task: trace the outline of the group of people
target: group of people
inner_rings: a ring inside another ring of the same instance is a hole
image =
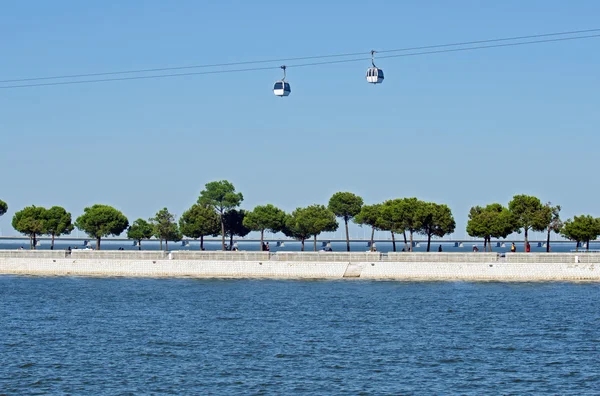
[[[516,250],[516,246],[514,242],[513,241],[510,248],[510,252],[515,253],[517,249]],[[529,253],[530,251],[531,253],[531,246],[529,242],[527,242],[527,244],[525,246],[525,252]],[[478,252],[479,250],[479,248],[475,245],[473,245],[473,252]],[[441,251],[440,249],[439,251]],[[440,247],[441,249],[441,246]]]
[[[267,243],[263,243],[262,247],[262,251],[265,251],[270,252],[270,249],[269,242],[265,242]]]

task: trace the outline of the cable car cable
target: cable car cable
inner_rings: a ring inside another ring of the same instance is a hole
[[[136,80],[186,76],[227,73],[243,72],[267,70],[280,69],[280,66],[269,66],[267,67],[260,67],[240,69],[222,70],[217,70],[198,72],[179,73],[142,76],[119,77],[102,79],[67,81],[1,86],[0,89],[23,88],[34,87],[94,83],[116,81]],[[583,39],[600,37],[600,34],[594,35],[549,39],[514,43],[509,43],[481,46],[462,48],[456,48],[433,51],[419,52],[404,54],[388,55],[380,56],[378,59],[416,56],[483,49],[524,45],[554,42]],[[358,58],[337,60],[290,65],[286,68],[294,68],[333,64],[356,62],[360,61],[371,60],[371,56]],[[380,53],[385,51],[376,51]]]
[[[351,53],[300,57],[277,59],[249,61],[185,66],[143,69],[95,73],[64,75],[16,79],[0,80],[0,83],[20,82],[72,78],[77,78],[112,75],[143,73],[163,71],[192,69],[197,68],[208,68],[237,66],[253,64],[281,62],[315,59],[321,59],[339,57],[348,57],[369,54],[364,52]],[[524,36],[518,36],[506,38],[491,39],[463,42],[405,48],[376,51],[379,53],[402,52],[426,49],[438,48],[488,43],[493,42],[520,40],[561,35],[568,35],[595,32],[600,31],[600,27],[596,29],[592,29],[562,32],[549,33]]]

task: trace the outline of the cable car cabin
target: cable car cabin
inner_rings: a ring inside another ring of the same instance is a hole
[[[289,83],[281,80],[276,82],[273,89],[273,93],[277,96],[281,97],[288,96],[291,92],[291,88]]]
[[[366,78],[369,83],[375,84],[382,83],[384,79],[384,75],[383,70],[376,67],[370,67],[367,71],[367,73]]]

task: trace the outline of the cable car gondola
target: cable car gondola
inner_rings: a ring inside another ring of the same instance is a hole
[[[276,96],[283,97],[288,96],[291,92],[291,88],[289,83],[285,81],[286,75],[286,66],[285,65],[280,67],[284,71],[284,76],[282,80],[277,81],[274,85],[273,92]]]
[[[376,67],[374,63],[374,57],[375,51],[371,50],[372,60],[372,67],[370,67],[367,71],[366,78],[368,82],[374,84],[378,84],[382,83],[384,79],[384,75],[383,70]]]

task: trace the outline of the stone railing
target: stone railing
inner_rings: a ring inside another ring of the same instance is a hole
[[[369,252],[280,252],[274,253],[246,251],[231,252],[227,251],[120,251],[108,250],[100,251],[75,249],[69,253],[63,250],[0,250],[0,258],[75,259],[112,260],[156,260],[241,261],[261,262],[266,261],[291,262],[356,262],[439,263],[536,263],[574,263],[591,264],[600,263],[600,253],[489,253],[460,253],[450,252],[446,253],[404,252],[389,253]]]
[[[382,261],[393,262],[431,262],[454,263],[481,263],[494,262],[498,261],[499,253],[433,253],[397,252],[395,253],[388,253],[384,255]]]
[[[271,259],[277,261],[309,262],[366,262],[381,261],[381,253],[357,252],[279,252],[271,254]]]
[[[238,251],[174,251],[167,255],[167,258],[175,260],[192,260],[215,261],[268,261],[270,258],[270,252]]]
[[[68,252],[61,250],[0,250],[0,258],[47,258],[58,259],[68,257]]]
[[[581,252],[577,253],[507,253],[499,260],[511,263],[538,263],[542,264],[547,263],[582,263],[587,264],[600,263],[600,255],[596,252],[593,253],[589,252]]]

